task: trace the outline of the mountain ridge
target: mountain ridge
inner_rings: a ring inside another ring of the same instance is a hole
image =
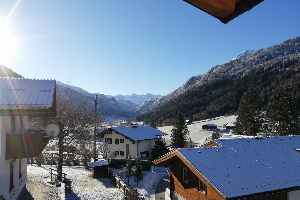
[[[168,105],[175,110],[179,111],[178,107],[185,109],[182,105],[184,105],[190,109],[196,111],[188,111],[186,117],[193,118],[195,115],[197,109],[201,114],[206,108],[199,103],[196,105],[201,107],[201,109],[195,108],[197,106],[187,103],[192,101],[185,96],[195,99],[196,98],[204,98],[197,96],[193,90],[200,90],[199,87],[203,90],[210,90],[211,94],[215,93],[223,89],[227,85],[232,84],[236,81],[244,78],[256,72],[260,71],[261,75],[271,70],[274,70],[274,75],[281,74],[289,70],[289,67],[298,62],[300,58],[300,37],[296,37],[285,41],[280,44],[268,47],[255,51],[245,51],[233,59],[221,65],[217,65],[206,72],[189,78],[183,85],[167,95],[159,99],[150,106],[136,118],[140,120],[150,120],[150,118],[154,118],[159,119],[161,123],[162,121],[169,117],[162,117],[156,116],[160,113],[168,113],[169,116],[172,112],[175,117],[177,113],[165,107]],[[237,112],[237,107],[235,102],[235,108],[231,108],[230,113]],[[239,101],[241,94],[239,94],[234,101]],[[216,117],[211,115],[206,115],[206,117]],[[172,104],[177,104],[177,107],[172,106]],[[207,93],[203,92],[203,95],[207,96]],[[269,66],[273,66],[276,68],[273,69]],[[186,102],[179,102],[179,99]],[[225,112],[220,114],[226,114]]]

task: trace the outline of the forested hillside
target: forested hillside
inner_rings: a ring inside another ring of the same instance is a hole
[[[147,121],[154,119],[160,124],[172,124],[175,116],[181,111],[186,118],[193,120],[199,120],[224,115],[236,114],[239,106],[240,100],[244,92],[252,85],[258,92],[260,103],[259,102],[260,109],[264,110],[275,88],[283,84],[287,84],[292,90],[293,102],[298,113],[300,109],[300,37],[297,38],[286,41],[281,44],[266,48],[232,60],[222,65],[217,66],[213,68],[206,73],[193,77],[193,83],[187,87],[187,83],[192,81],[190,80],[184,85],[171,94],[172,98],[165,98],[163,102],[156,102],[156,106],[141,114],[137,119]],[[183,90],[183,86],[188,89]]]

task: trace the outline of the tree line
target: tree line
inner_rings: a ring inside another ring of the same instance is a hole
[[[188,90],[176,98],[169,101],[147,113],[142,114],[136,119],[141,120],[150,121],[150,119],[155,119],[159,125],[173,125],[175,122],[174,118],[180,111],[187,118],[194,121],[225,115],[230,115],[237,114],[240,102],[243,95],[251,85],[255,86],[259,99],[258,105],[261,109],[267,107],[274,90],[280,85],[288,85],[291,91],[291,96],[294,101],[300,102],[300,61],[299,57],[291,57],[288,59],[275,59],[262,64],[262,67],[257,67],[242,77],[237,79],[224,78],[220,79],[212,80],[208,83],[200,86],[196,86]],[[299,116],[300,108],[300,103],[295,106],[295,110]]]
[[[257,136],[258,133],[263,133],[267,136],[275,136],[296,135],[300,134],[299,127],[300,119],[296,109],[296,105],[299,104],[299,101],[294,101],[292,94],[292,91],[288,84],[283,84],[285,85],[280,85],[274,90],[272,95],[268,102],[266,107],[262,108],[259,107],[260,98],[259,98],[257,90],[252,86],[245,92],[241,99],[238,111],[238,115],[234,132],[237,134],[253,136]]]

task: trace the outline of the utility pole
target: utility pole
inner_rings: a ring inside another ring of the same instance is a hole
[[[94,155],[94,161],[95,163],[98,159],[97,160],[96,147],[96,135],[97,129],[96,131],[97,127],[97,103],[98,105],[97,98],[99,96],[95,95],[95,120],[94,135],[94,149],[93,147]]]

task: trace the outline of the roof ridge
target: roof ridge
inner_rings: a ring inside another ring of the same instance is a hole
[[[43,80],[56,81],[55,79],[45,79],[31,78],[23,78],[9,77],[0,77],[0,79],[6,79],[21,80]]]

